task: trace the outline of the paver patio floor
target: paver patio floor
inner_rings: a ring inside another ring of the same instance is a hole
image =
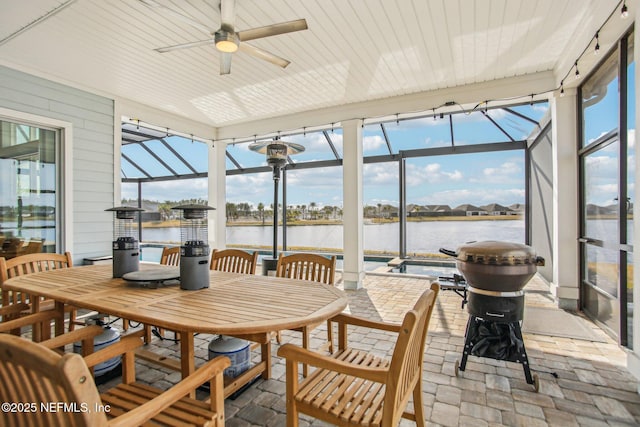
[[[425,353],[423,382],[425,411],[428,425],[457,426],[640,426],[640,396],[637,392],[638,382],[625,368],[626,358],[624,351],[590,321],[578,315],[580,321],[593,330],[600,340],[593,341],[544,335],[523,334],[532,372],[540,379],[539,393],[525,381],[522,364],[470,356],[465,371],[456,376],[454,366],[461,357],[468,314],[461,306],[461,297],[451,291],[441,291],[432,317]],[[347,291],[350,301],[348,312],[376,320],[399,322],[421,293],[429,287],[430,282],[423,278],[394,275],[367,274],[362,290]],[[285,426],[285,363],[277,355],[278,344],[273,339],[272,379],[265,381],[260,379],[238,397],[225,402],[227,426]],[[351,345],[387,356],[391,355],[395,338],[392,334],[355,328],[348,334]],[[138,379],[165,388],[180,379],[179,373],[141,361],[138,365]],[[527,286],[525,299],[527,306],[556,307],[545,283],[536,277]],[[179,348],[173,341],[155,338],[149,347],[168,356],[177,357]],[[196,340],[196,357],[202,362],[208,358],[208,347],[213,335],[197,335]],[[319,348],[326,338],[326,324],[313,331],[311,348]],[[300,333],[283,331],[283,342],[301,343]],[[301,426],[316,426],[325,424],[302,415]],[[401,426],[413,426],[413,422],[403,420]]]

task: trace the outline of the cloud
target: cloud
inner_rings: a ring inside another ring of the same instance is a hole
[[[314,132],[306,135],[302,134],[289,137],[283,137],[283,140],[303,145],[306,153],[325,153],[331,151],[330,147],[325,137],[322,133]]]
[[[590,185],[589,187],[587,199],[587,203],[594,204],[602,206],[606,206],[611,205],[618,202],[616,200],[618,196],[618,187],[617,183],[604,183],[606,184]]]
[[[472,189],[458,189],[441,191],[426,195],[412,201],[413,203],[426,204],[448,204],[453,208],[462,204],[469,203],[478,206],[493,203],[498,203],[504,205],[509,205],[515,203],[524,203],[525,195],[525,190],[520,188],[500,189],[474,188]]]
[[[452,171],[443,170],[441,163],[430,163],[422,167],[417,167],[411,164],[407,165],[407,185],[412,186],[422,185],[426,182],[431,183],[438,183],[448,181],[462,181],[464,177],[463,173],[457,169]]]
[[[208,185],[207,178],[199,178],[195,179],[166,181],[145,183],[142,187],[142,199],[151,200],[162,202],[167,201],[175,201],[195,198],[208,199]],[[121,189],[121,197],[127,199],[137,199],[137,184],[131,184],[123,183]]]
[[[386,143],[383,137],[379,135],[372,135],[363,137],[363,151],[374,151],[380,148],[381,146],[386,145]]]
[[[365,186],[374,185],[390,185],[397,186],[399,181],[399,173],[397,165],[394,163],[378,163],[374,164],[365,164],[363,168],[363,182]]]
[[[483,171],[483,175],[489,178],[497,176],[504,176],[513,175],[521,172],[520,166],[514,162],[506,162],[501,164],[499,168],[485,168]]]

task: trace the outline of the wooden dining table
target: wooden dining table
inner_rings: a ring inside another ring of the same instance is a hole
[[[315,282],[289,279],[270,276],[247,275],[214,271],[209,271],[209,287],[198,290],[184,290],[177,284],[154,287],[142,285],[119,278],[112,278],[112,265],[90,265],[49,271],[15,277],[6,281],[3,287],[9,290],[25,292],[32,295],[56,300],[58,308],[61,312],[66,304],[178,332],[180,337],[180,360],[178,365],[184,378],[195,370],[194,345],[194,335],[200,333],[230,335],[260,344],[262,360],[236,378],[228,379],[225,385],[225,396],[230,395],[260,375],[267,380],[271,375],[271,335],[273,331],[298,328],[307,325],[318,324],[343,311],[349,303],[346,294],[336,287]],[[157,265],[141,264],[141,270],[164,268]],[[56,325],[56,334],[63,331],[62,326]]]

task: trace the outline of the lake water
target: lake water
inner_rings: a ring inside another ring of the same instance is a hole
[[[525,243],[524,220],[478,220],[476,221],[431,221],[407,223],[407,251],[409,255],[416,253],[437,253],[440,247],[455,249],[466,241],[497,240]],[[343,244],[343,225],[314,225],[312,226],[291,226],[287,228],[287,246],[342,250]],[[390,253],[399,251],[398,223],[370,224],[364,226],[364,245],[366,250]],[[254,246],[272,246],[272,226],[233,226],[226,229],[227,245]],[[180,242],[180,229],[176,228],[143,228],[143,242]],[[282,245],[282,227],[279,227],[279,235],[278,244]]]

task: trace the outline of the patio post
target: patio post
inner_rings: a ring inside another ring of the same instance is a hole
[[[579,268],[580,262],[578,254],[578,220],[579,216],[578,207],[578,161],[576,152],[577,130],[576,122],[577,112],[576,89],[565,89],[565,97],[560,97],[559,93],[554,94],[550,101],[552,120],[554,124],[552,132],[553,192],[553,277],[551,287],[553,292],[558,299],[560,308],[576,310],[579,297]]]
[[[344,250],[343,279],[345,289],[360,289],[365,276],[364,261],[364,247],[363,202],[363,158],[362,119],[342,121],[343,133],[343,245]]]
[[[226,247],[226,149],[226,144],[222,142],[215,142],[208,150],[208,204],[216,208],[208,217],[208,226],[209,232],[208,237],[210,248],[223,249]]]

